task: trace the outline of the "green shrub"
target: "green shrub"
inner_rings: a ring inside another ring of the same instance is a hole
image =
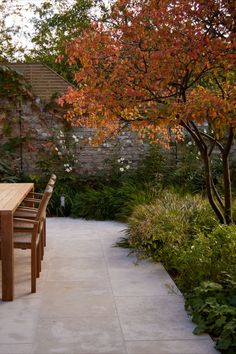
[[[101,211],[97,209],[97,204],[100,192],[96,191],[92,189],[88,189],[87,191],[83,192],[78,192],[76,193],[73,201],[72,210],[72,216],[77,217],[83,217],[89,219],[90,219],[94,218],[99,220],[100,218],[96,215],[98,214],[96,213]]]
[[[153,190],[144,189],[134,184],[130,184],[126,183],[116,188],[108,186],[100,190],[97,190],[90,188],[82,192],[76,193],[75,197],[73,201],[72,214],[77,217],[83,217],[88,219],[107,220],[105,219],[114,220],[125,221],[128,215],[130,215],[137,204],[143,203],[153,198],[155,191]]]
[[[196,334],[208,332],[217,340],[217,348],[224,354],[234,354],[236,350],[236,234],[236,225],[219,225],[207,201],[198,196],[179,196],[172,192],[162,192],[157,199],[148,205],[137,206],[129,220],[127,232],[128,238],[120,241],[120,246],[127,247],[127,241],[131,248],[141,256],[150,258],[155,261],[161,261],[167,269],[175,278],[177,284],[186,295],[186,307],[191,311],[193,320],[198,325],[195,331]]]
[[[62,186],[59,184],[57,185],[56,185],[51,199],[48,206],[47,211],[48,215],[51,216],[67,216],[71,215],[71,211],[73,200],[75,193],[75,192],[72,188],[68,188],[66,189]],[[61,204],[61,197],[64,197],[65,204],[63,207]]]
[[[172,257],[172,252],[177,253],[180,246],[191,239],[200,231],[206,233],[210,231],[218,224],[213,214],[206,201],[198,196],[180,196],[173,192],[163,191],[155,201],[148,205],[138,205],[128,220],[128,225],[127,234],[129,238],[130,245],[137,250],[138,253],[156,260],[160,260],[165,256],[165,260],[168,264]]]
[[[141,205],[137,207],[128,222],[128,228],[127,233],[129,237],[130,244],[140,253],[144,253],[144,255],[152,258],[155,260],[159,260],[160,252],[164,245],[178,245],[178,243],[182,242],[186,232],[186,227],[183,215],[180,213],[173,199],[171,204],[166,208],[160,199],[149,205]]]
[[[0,182],[6,182],[10,183],[19,182],[20,178],[15,175],[15,174],[10,167],[6,162],[1,160],[0,163]]]
[[[169,173],[171,168],[170,163],[168,163],[169,154],[170,150],[165,149],[158,144],[154,144],[149,146],[147,153],[145,157],[139,164],[136,171],[135,170],[132,176],[133,180],[139,183],[145,184],[146,183],[152,183],[152,185],[163,185],[163,177]]]
[[[224,226],[220,225],[213,231],[210,234],[206,235],[202,233],[198,234],[196,238],[193,239],[191,243],[189,242],[183,247],[179,249],[172,261],[179,274],[176,280],[178,284],[182,289],[187,290],[199,285],[202,281],[209,280],[218,282],[221,272],[226,272],[229,274],[236,274],[236,225]]]
[[[194,289],[186,295],[186,308],[191,313],[193,322],[194,322],[198,325],[194,331],[195,334],[201,334],[207,332],[215,338],[217,342],[217,349],[221,350],[222,353],[227,354],[234,354],[236,351],[236,283],[231,276],[226,273],[220,273],[221,278],[218,283],[210,281],[204,282],[198,287]]]
[[[115,216],[117,220],[127,222],[128,217],[129,217],[137,206],[150,203],[158,196],[159,190],[156,188],[148,184],[141,185],[139,184],[125,183],[117,190],[116,197],[123,199],[119,209],[117,211]]]
[[[115,214],[118,202],[115,197],[115,190],[111,187],[106,187],[101,190],[87,189],[86,191],[77,193],[74,199],[72,209],[72,215],[78,217],[83,217],[88,219],[103,220],[110,219],[114,218],[114,214]]]
[[[162,170],[162,176],[163,174],[162,183],[163,187],[168,188],[172,186],[176,188],[180,188],[186,192],[197,193],[206,192],[206,180],[204,168],[202,160],[199,155],[199,151],[193,141],[187,137],[184,142],[179,143],[172,147],[172,155],[170,150],[170,152],[166,154],[166,160]],[[211,162],[212,164],[212,176],[215,183],[220,193],[222,190],[222,164],[220,160],[220,156],[216,154],[213,157]],[[175,159],[173,154],[175,149]]]

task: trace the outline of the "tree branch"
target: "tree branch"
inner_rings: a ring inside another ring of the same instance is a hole
[[[224,206],[223,202],[219,194],[213,181],[213,179],[211,176],[211,183],[212,189],[217,199],[217,200],[222,208],[223,210]]]
[[[217,145],[221,152],[223,152],[224,148],[220,142],[218,141],[210,135],[206,133],[202,132],[200,132],[202,136],[206,137],[207,138],[212,142],[216,142],[214,143]]]

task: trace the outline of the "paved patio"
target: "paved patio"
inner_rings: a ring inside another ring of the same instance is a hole
[[[212,341],[208,335],[196,336],[192,334],[194,327],[184,310],[183,299],[161,264],[152,264],[148,262],[136,262],[135,256],[127,256],[128,250],[111,247],[121,235],[125,225],[114,222],[100,222],[66,218],[47,218],[47,247],[41,276],[37,283],[38,289],[37,294],[30,294],[30,279],[29,252],[16,249],[16,301],[6,303],[0,301],[0,353],[13,354],[116,354],[217,354]]]

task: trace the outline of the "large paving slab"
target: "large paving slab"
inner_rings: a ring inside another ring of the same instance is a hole
[[[28,251],[15,250],[15,269],[16,299],[12,302],[0,302],[0,354],[141,354],[218,354],[209,335],[196,336],[192,333],[194,326],[185,311],[183,298],[170,277],[161,264],[156,264],[145,261],[140,262],[126,250],[112,246],[122,235],[126,225],[114,222],[99,222],[68,218],[47,218],[47,244],[42,273],[37,283],[37,294],[30,294],[30,256]]]

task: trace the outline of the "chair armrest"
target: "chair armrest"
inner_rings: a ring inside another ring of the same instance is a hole
[[[30,223],[35,225],[39,224],[39,221],[30,219],[17,218],[13,218],[13,221],[15,221],[23,223]]]
[[[34,213],[38,211],[38,208],[23,206],[22,207],[18,207],[16,210],[16,212],[19,211],[31,212]]]
[[[25,202],[40,203],[41,201],[41,199],[30,198],[26,198],[22,201]]]
[[[35,192],[29,192],[29,194],[27,195],[32,196],[43,196],[43,193]]]

